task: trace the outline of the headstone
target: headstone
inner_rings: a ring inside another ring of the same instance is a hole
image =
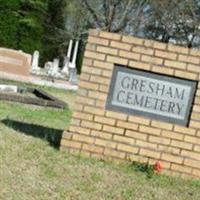
[[[69,47],[68,46],[68,51],[67,55],[64,60],[64,66],[62,72],[63,73],[67,75],[68,77],[69,73],[69,66],[71,55],[73,43],[73,40],[70,40]]]
[[[70,59],[71,57],[72,48],[73,44],[73,40],[70,40],[69,46],[68,49],[67,57]]]
[[[52,68],[53,63],[50,61],[49,61],[45,63],[44,68],[47,72]]]
[[[76,63],[78,51],[79,45],[79,41],[76,41],[75,48],[74,47],[74,52],[72,62],[72,67],[75,68],[76,68]]]
[[[75,84],[75,86],[78,82],[77,75],[77,69],[75,68],[70,68],[69,71],[70,74],[69,81],[71,84]]]
[[[53,74],[57,74],[59,70],[59,59],[55,58],[53,61],[52,70],[53,68],[52,73]]]
[[[13,85],[3,85],[5,84],[2,85],[1,83],[0,88],[0,92],[4,92],[8,93],[9,92],[13,93],[17,93],[18,89],[18,87]]]
[[[66,57],[64,59],[64,66],[62,72],[63,73],[67,75],[68,77],[69,73],[69,59],[70,58]]]
[[[76,42],[73,55],[72,63],[69,63],[69,79],[70,83],[75,84],[77,84],[77,76],[76,61],[78,52],[79,42],[80,41],[76,41]]]
[[[32,71],[39,71],[40,70],[39,65],[39,51],[34,51],[32,58]]]
[[[55,58],[52,63],[52,64],[49,62],[46,64],[49,65],[49,69],[47,73],[49,76],[54,77],[56,78],[60,76],[59,69],[59,59]]]

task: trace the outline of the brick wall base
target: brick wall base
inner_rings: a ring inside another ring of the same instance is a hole
[[[116,34],[91,30],[89,36],[84,59],[75,109],[69,129],[63,135],[60,148],[75,153],[83,153],[92,157],[98,157],[107,159],[120,160],[143,162],[153,164],[159,161],[164,169],[163,172],[171,174],[180,174],[195,177],[200,177],[200,79],[200,51],[194,50],[172,45],[149,40]],[[198,81],[198,86],[188,128],[178,125],[159,121],[149,118],[145,118],[134,115],[130,115],[118,112],[108,111],[105,107],[112,75],[114,64],[119,64],[156,73]]]

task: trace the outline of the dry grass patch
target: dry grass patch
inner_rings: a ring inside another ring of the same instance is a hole
[[[183,180],[180,178],[174,178],[163,176],[154,176],[149,179],[146,174],[136,170],[134,166],[122,164],[121,165],[85,158],[81,156],[75,156],[59,151],[57,145],[63,130],[69,124],[71,113],[70,109],[62,110],[48,108],[44,108],[13,103],[0,102],[0,199],[5,200],[95,200],[188,200],[200,200],[200,181],[188,180]],[[72,105],[76,94],[52,89],[46,89],[52,93],[61,97],[62,100],[71,101],[70,105]]]

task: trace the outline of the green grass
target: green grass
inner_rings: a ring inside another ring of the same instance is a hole
[[[105,200],[186,200],[200,200],[200,181],[186,180],[164,176],[155,175],[150,179],[145,172],[141,172],[138,168],[130,164],[118,164],[100,161],[79,156],[74,156],[58,150],[58,145],[62,132],[69,124],[72,111],[38,107],[34,106],[18,104],[19,103],[0,102],[0,199],[3,200]],[[48,88],[43,88],[47,91],[58,96],[69,104],[72,109],[75,96],[74,93]]]

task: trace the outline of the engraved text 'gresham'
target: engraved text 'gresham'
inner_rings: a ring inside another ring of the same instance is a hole
[[[115,73],[114,81],[111,93],[110,100],[111,108],[112,106],[117,107],[128,109],[129,111],[134,110],[138,112],[142,112],[143,114],[148,113],[160,116],[168,117],[173,119],[184,120],[188,114],[188,108],[191,107],[191,96],[194,89],[191,85],[186,85],[187,81],[182,81],[178,79],[172,78],[166,78],[166,76],[161,77],[160,75],[152,75],[148,73],[137,72],[137,70],[132,70],[131,73],[127,73],[126,70],[116,70]]]

